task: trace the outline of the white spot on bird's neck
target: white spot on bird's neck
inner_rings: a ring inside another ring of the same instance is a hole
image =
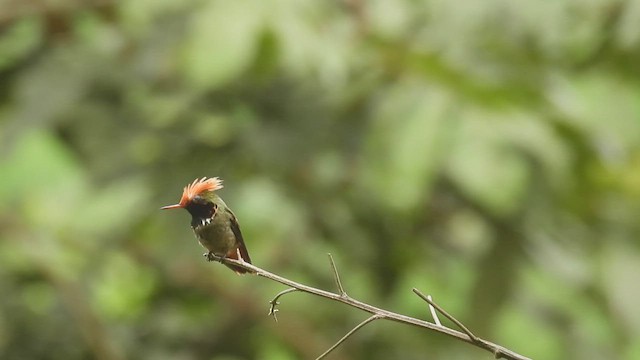
[[[213,219],[214,218],[207,218],[205,219],[200,219],[200,223],[193,227],[194,230],[210,224],[212,223]]]

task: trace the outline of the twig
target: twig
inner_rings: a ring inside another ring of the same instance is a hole
[[[289,288],[278,293],[270,302],[270,307],[268,315],[273,316],[274,319],[277,323],[277,318],[276,314],[279,310],[275,307],[280,304],[278,301],[280,297],[288,293],[298,291],[298,289],[294,288]]]
[[[299,283],[272,273],[249,263],[229,258],[224,258],[218,260],[225,264],[231,264],[242,268],[257,275],[282,284],[303,292],[311,294],[342,303],[369,313],[381,319],[385,319],[434,331],[473,345],[490,352],[497,358],[501,358],[515,360],[531,360],[531,359],[491,342],[474,336],[426,321],[414,318],[379,308],[346,296],[319,289]],[[445,315],[444,311],[432,302],[434,306]],[[420,296],[420,292],[414,289],[414,292]],[[460,325],[457,320],[451,320]],[[361,325],[358,329],[366,324]]]
[[[431,306],[437,309],[438,311],[455,324],[474,342],[478,342],[479,338],[473,334],[470,330],[454,317],[445,311],[444,309],[434,302],[427,296],[426,296],[417,289],[413,287],[412,291],[417,295],[424,300]]]
[[[333,272],[337,287],[339,291],[341,296],[345,297],[349,297],[348,296],[344,289],[340,279],[338,271],[332,256],[329,252],[327,255],[328,255]]]
[[[341,344],[349,337],[362,327],[373,321],[382,318],[378,315],[373,315],[363,321],[356,326],[346,334],[331,347],[322,354],[316,358],[316,360],[320,360],[327,356],[330,353]]]
[[[441,326],[442,326],[442,323],[440,321],[435,308],[429,302],[429,309],[432,316],[436,325]],[[427,295],[427,298],[432,301],[432,299],[430,295]]]

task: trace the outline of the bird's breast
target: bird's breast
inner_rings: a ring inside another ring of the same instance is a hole
[[[214,219],[207,219],[200,221],[197,225],[192,228],[198,240],[202,246],[211,251],[217,255],[224,255],[234,248],[235,244],[235,237],[230,227],[225,225],[222,221],[218,221],[222,219],[212,218]]]

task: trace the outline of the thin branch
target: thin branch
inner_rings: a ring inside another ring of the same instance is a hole
[[[468,343],[492,353],[497,358],[501,358],[515,360],[531,360],[531,359],[510,350],[499,345],[480,338],[469,336],[469,334],[458,331],[423,320],[396,313],[373,306],[355,299],[295,282],[291,280],[272,273],[249,263],[229,258],[219,259],[222,263],[237,266],[257,275],[296,289],[299,291],[311,294],[348,305],[376,316],[381,319],[385,319],[426,329],[443,334],[458,340]],[[440,307],[434,304],[437,310]]]
[[[329,252],[327,255],[328,255],[332,269],[337,286],[338,289],[340,293],[343,297],[348,297],[348,296],[344,289],[340,279],[338,271],[332,256]]]
[[[375,320],[382,318],[378,315],[373,315],[363,321],[356,326],[346,334],[331,347],[322,354],[316,358],[316,360],[320,360],[327,356],[330,353],[358,330],[369,323]]]
[[[444,309],[434,302],[427,296],[426,296],[417,289],[413,288],[413,292],[432,306],[438,310],[438,311],[455,324],[474,342],[476,342],[480,339],[472,333],[469,329],[458,320],[447,312]]]
[[[442,326],[442,323],[441,323],[437,314],[436,310],[430,302],[429,303],[429,309],[432,316],[436,325],[441,326]],[[433,301],[430,295],[427,295],[427,299]]]
[[[275,307],[280,304],[278,301],[280,297],[288,293],[289,293],[297,291],[299,290],[295,288],[289,288],[278,293],[270,302],[270,307],[268,315],[273,316],[274,319],[277,323],[277,318],[276,314],[279,310]]]

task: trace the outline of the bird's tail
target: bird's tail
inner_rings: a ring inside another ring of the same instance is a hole
[[[248,252],[244,244],[240,244],[240,246],[234,250],[230,251],[225,257],[237,260],[241,260],[247,263],[251,264],[251,260],[249,256]],[[230,264],[225,263],[225,267],[226,266],[238,274],[241,275],[249,272],[249,271],[236,265]]]

